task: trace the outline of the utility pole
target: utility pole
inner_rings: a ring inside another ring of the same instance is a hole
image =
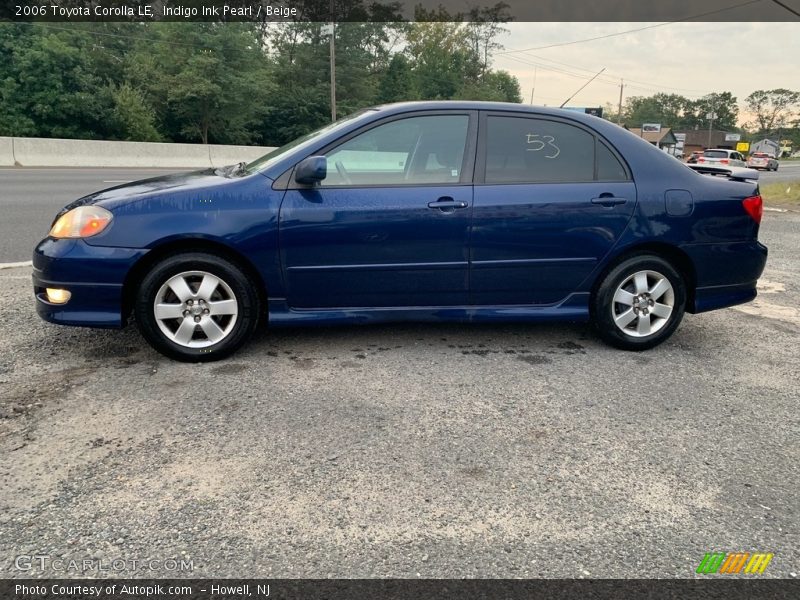
[[[620,84],[620,88],[618,108],[618,115],[617,124],[620,125],[622,124],[622,112],[623,94],[623,90],[624,84],[622,78]]]
[[[535,87],[538,68],[539,67],[535,67],[534,74],[533,85],[532,89],[531,94],[530,104],[533,105],[533,102]]]
[[[711,147],[712,132],[713,122],[717,118],[717,114],[713,110],[713,106],[710,111],[706,116],[709,121],[708,139],[707,148]]]
[[[336,84],[335,61],[335,30],[334,7],[334,0],[330,0],[330,16],[331,20],[330,29],[330,93],[331,115],[331,121],[335,122],[337,117],[336,104]]]

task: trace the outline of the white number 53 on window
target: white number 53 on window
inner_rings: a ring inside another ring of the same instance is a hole
[[[556,159],[560,154],[560,149],[555,142],[554,136],[548,135],[530,134],[526,134],[527,151],[538,152],[546,149],[545,159]]]

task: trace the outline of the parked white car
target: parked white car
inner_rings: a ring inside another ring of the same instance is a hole
[[[697,164],[705,164],[710,165],[719,164],[728,166],[747,167],[746,163],[742,154],[736,151],[727,149],[706,149],[703,153],[697,160]]]

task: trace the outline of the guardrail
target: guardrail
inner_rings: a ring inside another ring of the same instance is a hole
[[[43,167],[90,167],[195,168],[218,167],[244,161],[251,161],[271,151],[274,147],[135,142],[32,138],[0,137],[0,166]]]

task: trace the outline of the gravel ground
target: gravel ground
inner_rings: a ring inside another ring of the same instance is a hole
[[[624,353],[605,347],[583,325],[402,325],[356,328],[275,330],[262,335],[234,358],[211,365],[172,363],[149,349],[133,327],[122,332],[63,328],[42,323],[33,311],[28,269],[3,269],[0,337],[0,577],[69,576],[49,569],[16,570],[14,557],[41,553],[55,558],[104,560],[181,559],[193,563],[193,572],[119,570],[113,575],[232,577],[690,577],[707,551],[760,551],[776,553],[764,577],[795,577],[800,569],[797,341],[800,328],[799,213],[766,213],[761,237],[772,249],[759,300],[747,306],[688,317],[670,342],[643,354]]]

